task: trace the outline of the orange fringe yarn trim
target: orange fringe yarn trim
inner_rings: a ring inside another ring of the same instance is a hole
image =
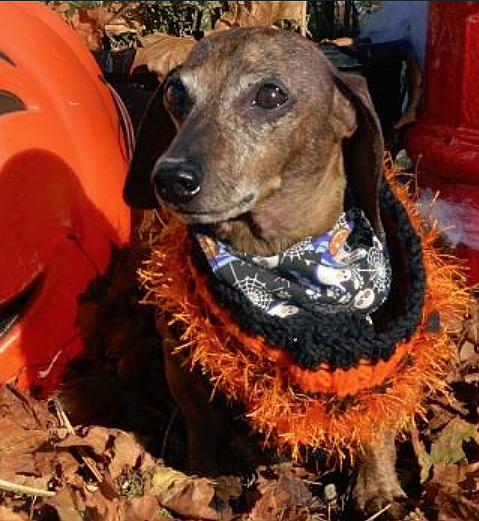
[[[152,255],[140,277],[149,291],[146,301],[171,315],[171,323],[179,322],[184,331],[176,351],[186,357],[192,368],[199,365],[208,376],[214,387],[231,399],[243,402],[252,427],[280,446],[290,446],[295,457],[302,445],[334,452],[342,456],[352,447],[370,443],[386,428],[404,428],[415,413],[424,413],[421,402],[426,393],[434,390],[446,392],[445,373],[456,351],[445,324],[457,321],[466,313],[471,303],[471,296],[465,288],[465,276],[454,258],[440,254],[433,245],[438,231],[424,228],[418,211],[406,188],[394,183],[394,172],[388,172],[387,177],[396,195],[408,212],[412,224],[421,238],[427,279],[425,301],[421,322],[415,334],[409,341],[400,343],[389,360],[372,363],[364,360],[355,368],[331,370],[324,364],[314,371],[306,370],[294,364],[288,352],[271,345],[261,337],[249,335],[240,329],[227,311],[219,307],[207,288],[205,280],[192,263],[190,255],[191,246],[186,225],[172,217],[161,234]],[[427,319],[432,312],[439,312],[442,325],[438,334],[427,330]]]

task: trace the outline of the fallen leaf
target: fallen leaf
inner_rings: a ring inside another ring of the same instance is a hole
[[[432,465],[443,464],[452,464],[457,463],[466,458],[463,448],[463,443],[473,439],[479,442],[479,435],[477,427],[459,418],[453,418],[443,430],[433,444],[431,450],[431,461]]]
[[[174,37],[160,32],[155,34],[147,35],[140,40],[142,46],[138,49],[133,63],[131,69],[133,70],[142,65],[146,65],[149,71],[157,74],[160,82],[164,80],[169,71],[183,62],[191,50],[196,44],[196,40],[191,37]]]
[[[8,508],[3,506],[0,506],[0,521],[28,521],[29,517],[28,516],[19,514],[14,512]]]
[[[65,489],[58,493],[52,498],[44,503],[48,505],[54,509],[60,521],[83,521],[84,518],[79,511],[77,506],[69,490]]]
[[[446,465],[440,464],[435,467],[433,480],[426,487],[426,494],[437,507],[438,511],[438,520],[443,521],[470,521],[479,519],[479,503],[476,496],[475,500],[469,499],[461,486],[467,474],[468,467],[466,464]]]
[[[34,453],[25,453],[27,454],[8,455],[6,456],[2,455],[0,461],[0,478],[7,480],[15,480],[16,475],[20,473],[34,475],[39,473],[37,462],[37,460]]]
[[[11,456],[16,456],[31,452],[37,448],[49,439],[49,433],[46,431],[37,429],[33,430],[27,430],[7,418],[2,418],[2,432],[0,448],[0,462],[4,457]]]
[[[102,455],[111,436],[118,432],[117,431],[98,426],[84,429],[84,434],[71,434],[57,444],[57,447],[67,448],[78,447],[88,447],[93,450],[94,453],[98,455]]]
[[[275,521],[279,519],[286,521],[309,521],[311,518],[309,512],[309,508],[313,503],[313,498],[311,493],[302,480],[298,478],[285,475],[280,475],[279,480],[267,483],[260,491],[262,495],[255,505],[250,516],[250,521]]]
[[[150,492],[157,494],[161,505],[174,512],[182,516],[189,516],[206,520],[226,520],[231,518],[232,514],[230,506],[219,500],[215,493],[214,483],[210,480],[206,478],[200,478],[187,476],[180,472],[166,467],[157,469],[152,478],[152,488]]]
[[[153,458],[148,454],[146,452],[144,448],[135,438],[132,434],[120,431],[114,438],[113,445],[111,450],[112,456],[112,460],[109,466],[109,470],[112,477],[114,479],[126,469],[130,469],[143,466],[144,467],[154,464]]]
[[[267,26],[271,26],[279,21],[288,19],[301,23],[304,21],[305,11],[307,7],[307,2],[299,1],[270,1],[266,2],[258,1],[232,1],[228,3],[230,11],[224,15],[216,25],[214,29],[220,29],[230,27],[257,25]]]
[[[432,503],[436,505],[438,512],[438,518],[442,521],[467,521],[479,519],[479,495],[477,491],[477,478],[478,464],[471,465],[464,459],[457,463],[451,464],[437,463],[434,467],[433,475],[431,480],[425,484],[425,494],[427,499]]]
[[[79,468],[79,461],[68,451],[56,451],[53,465],[56,470],[55,475],[60,485],[70,484],[79,488],[83,485],[83,481],[78,472]]]
[[[84,513],[84,518],[93,521],[126,521],[124,512],[125,508],[125,500],[118,498],[109,499],[104,496],[100,490],[99,490],[92,494],[87,494],[85,500],[86,507]]]
[[[50,413],[46,402],[36,400],[16,389],[5,385],[0,387],[0,419],[3,423],[3,418],[6,418],[13,423],[26,430],[40,430],[43,428],[54,428],[58,426],[57,418]]]
[[[100,8],[86,9],[79,8],[77,12],[79,16],[79,23],[74,28],[85,41],[88,47],[92,50],[96,50],[101,49],[103,40],[105,27],[112,15],[104,9]]]
[[[172,521],[174,520],[173,516],[166,517],[160,513],[161,509],[157,496],[148,494],[142,497],[135,498],[128,503],[125,509],[125,518],[129,521],[141,521],[145,520],[152,521]]]

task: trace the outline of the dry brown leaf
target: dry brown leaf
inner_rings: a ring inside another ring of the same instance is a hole
[[[476,426],[459,418],[453,418],[448,424],[440,433],[432,445],[431,450],[431,459],[433,466],[439,463],[450,464],[458,463],[466,459],[463,447],[465,442],[472,440],[479,441],[479,434]]]
[[[155,462],[151,455],[147,453],[143,446],[138,442],[132,434],[115,429],[110,429],[98,426],[95,426],[88,429],[85,435],[69,435],[55,446],[63,448],[87,447],[93,451],[97,456],[106,457],[110,462],[108,468],[112,479],[116,479],[123,471],[135,468],[142,469],[153,466]]]
[[[78,474],[79,464],[77,459],[68,451],[60,451],[55,454],[55,467],[57,471],[56,474],[57,478],[62,484],[67,483],[77,487],[81,487],[83,483],[82,477]]]
[[[156,73],[161,83],[169,71],[184,61],[191,50],[196,45],[196,40],[191,37],[176,37],[163,33],[158,33],[145,36],[141,40],[142,47],[138,49],[132,66],[132,70],[142,65],[146,65],[149,71]]]
[[[126,11],[130,11],[139,5],[141,2],[129,2],[126,6],[124,2],[103,2],[103,6],[87,8],[80,6],[81,2],[77,2],[76,9],[71,9],[70,2],[66,1],[58,1],[50,3],[50,8],[59,14],[80,36],[91,50],[98,50],[102,48],[102,43],[103,37],[107,34],[120,34],[126,32],[137,31],[141,29],[141,24],[136,20],[130,16],[127,21],[123,15]]]
[[[471,465],[464,461],[457,464],[439,464],[434,467],[434,474],[432,480],[426,484],[425,491],[428,498],[438,508],[438,519],[442,521],[467,521],[479,519],[479,506],[478,495],[476,491],[469,488],[469,481],[475,483],[474,476],[477,465]]]
[[[283,19],[289,19],[304,24],[307,5],[307,2],[285,1],[271,1],[265,2],[255,1],[249,2],[238,1],[229,3],[231,11],[218,21],[213,32],[239,26],[262,25],[270,26]],[[138,49],[132,66],[132,70],[143,65],[147,66],[148,70],[157,74],[160,82],[164,80],[169,71],[183,62],[196,43],[195,39],[191,37],[176,37],[163,33],[144,36],[141,40],[142,47]]]
[[[86,492],[80,503],[77,496],[70,489],[65,489],[54,497],[43,503],[54,509],[60,521],[80,521],[83,519],[89,519],[93,521],[173,521],[172,517],[165,517],[160,513],[161,508],[157,497],[150,494],[128,501],[124,498],[108,498],[99,490],[93,493]]]
[[[57,444],[57,447],[67,448],[76,447],[89,447],[98,455],[102,455],[111,436],[117,433],[118,431],[99,426],[95,426],[90,428],[85,429],[85,435],[77,434],[75,435],[71,434]]]
[[[435,465],[434,472],[433,481],[439,484],[443,490],[451,494],[457,494],[460,490],[460,484],[466,477],[468,470],[468,465],[464,463],[458,464],[441,464],[443,463]]]
[[[0,421],[2,426],[0,450],[0,461],[4,461],[9,456],[21,456],[19,455],[30,453],[49,439],[49,432],[44,428],[47,423],[54,424],[54,419],[47,410],[46,405],[42,405],[45,411],[43,411],[39,403],[13,389],[4,386],[0,388]]]
[[[87,9],[80,8],[70,17],[67,20],[77,33],[84,41],[87,46],[92,50],[97,50],[101,49],[104,35],[104,28],[111,16],[106,10],[101,8]]]
[[[125,517],[125,499],[115,498],[111,499],[104,496],[100,490],[99,490],[92,494],[87,494],[85,500],[86,506],[84,514],[84,518],[93,521],[127,521]]]
[[[16,389],[5,385],[0,387],[0,421],[3,422],[3,418],[7,418],[21,427],[28,430],[31,429],[54,428],[58,426],[57,418],[48,411],[47,403],[36,400]]]
[[[293,20],[299,23],[303,23],[305,18],[307,2],[299,1],[233,1],[228,3],[230,8],[230,12],[223,16],[216,25],[215,29],[219,30],[230,27],[258,25],[270,26],[281,20]]]
[[[0,455],[0,477],[15,484],[45,490],[49,482],[55,474],[55,455],[50,443],[57,424],[56,418],[48,412],[47,402],[39,402],[13,389],[2,387],[0,391],[0,416],[1,434]]]
[[[0,478],[9,481],[15,481],[17,474],[22,473],[33,475],[37,475],[39,473],[36,459],[34,453],[28,453],[26,454],[22,454],[10,456],[4,456],[0,454]]]
[[[285,475],[281,475],[278,481],[266,483],[261,490],[262,496],[256,503],[250,515],[250,521],[274,521],[278,519],[286,521],[309,521],[311,518],[308,507],[313,503],[313,498],[310,491],[301,479]]]
[[[113,447],[111,450],[112,454],[112,460],[109,466],[109,470],[112,477],[114,479],[122,473],[125,469],[139,468],[139,469],[153,466],[155,462],[151,455],[145,451],[144,447],[138,442],[132,434],[119,431],[115,437]]]
[[[27,430],[7,418],[2,418],[2,428],[0,450],[0,462],[7,456],[17,456],[23,454],[29,453],[33,451],[49,439],[49,433],[46,431],[37,429],[33,430]]]
[[[77,506],[69,490],[65,489],[58,493],[52,498],[45,502],[46,504],[55,509],[56,512],[60,521],[82,521],[84,518],[79,511]]]
[[[157,494],[161,505],[174,512],[182,516],[189,516],[206,520],[226,520],[231,518],[232,514],[229,504],[221,503],[215,493],[215,488],[213,482],[206,478],[201,478],[191,477],[173,469],[164,467],[165,468],[158,468],[153,476],[151,493]]]
[[[160,514],[160,505],[157,497],[153,495],[149,494],[142,497],[135,498],[125,507],[125,518],[129,521],[141,521],[145,520],[152,521],[173,521],[173,517],[166,517]]]
[[[28,521],[29,517],[28,516],[13,512],[13,511],[8,508],[4,506],[0,506],[0,521]]]

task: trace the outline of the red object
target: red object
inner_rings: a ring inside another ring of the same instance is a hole
[[[129,240],[130,214],[122,199],[122,189],[128,163],[121,123],[111,93],[89,51],[63,20],[39,2],[0,2],[0,383],[14,378],[22,387],[38,385],[47,391],[55,387],[65,366],[82,348],[75,325],[78,295],[97,274],[105,269],[109,261],[111,244]]]
[[[408,148],[413,158],[418,162],[418,183],[440,191],[440,197],[456,203],[468,204],[479,209],[479,1],[430,1],[430,7],[426,70],[424,79],[425,91],[424,99],[425,105],[417,124],[412,128],[408,136]],[[479,251],[460,243],[457,253],[467,259],[470,267],[469,278],[472,283],[479,282]]]

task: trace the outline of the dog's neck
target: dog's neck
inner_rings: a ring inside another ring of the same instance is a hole
[[[290,192],[279,191],[258,204],[252,211],[233,220],[216,224],[213,230],[218,239],[229,244],[236,250],[249,255],[272,256],[309,237],[320,235],[331,229],[344,209],[346,179],[341,151],[338,149],[331,157],[327,165],[312,178],[320,181],[316,184],[304,184],[300,193],[295,186]]]
[[[296,242],[298,242],[289,237],[266,239],[261,236],[261,231],[256,223],[252,214],[248,213],[237,219],[215,225],[214,227],[215,235],[220,240],[229,244],[237,251],[251,255],[270,256],[274,255],[284,250]]]

